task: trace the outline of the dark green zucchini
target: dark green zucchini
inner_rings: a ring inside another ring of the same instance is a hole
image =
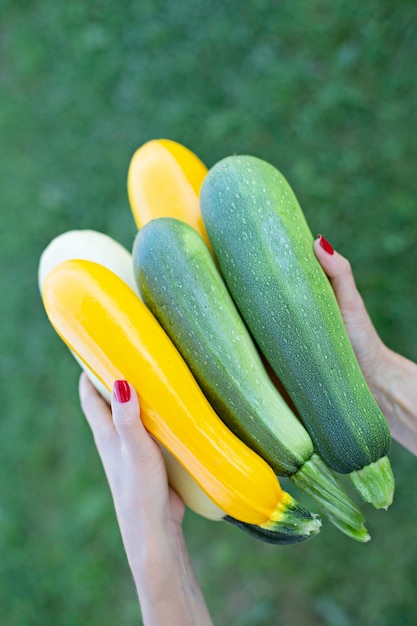
[[[251,156],[233,156],[222,160],[209,171],[201,192],[201,209],[209,237],[225,280],[235,302],[258,345],[290,395],[317,450],[328,465],[338,472],[349,474],[363,498],[380,508],[389,506],[393,498],[394,480],[387,455],[390,445],[390,434],[386,421],[368,387],[351,346],[333,290],[313,252],[313,237],[293,192],[286,180],[271,164]]]

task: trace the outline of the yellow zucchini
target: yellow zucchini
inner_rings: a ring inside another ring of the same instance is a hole
[[[148,141],[134,153],[129,166],[127,183],[130,206],[138,229],[142,228],[150,220],[157,217],[174,217],[186,222],[196,229],[211,249],[206,231],[200,211],[199,198],[200,189],[207,172],[207,168],[195,154],[179,143],[165,139]]]
[[[38,273],[39,290],[42,294],[45,279],[51,270],[64,261],[78,259],[88,260],[98,263],[112,271],[137,293],[137,288],[133,273],[133,266],[131,254],[121,245],[112,238],[103,233],[92,230],[71,230],[63,233],[53,239],[44,250],[40,258]],[[196,513],[211,520],[224,520],[225,514],[204,492],[184,468],[164,447],[160,446],[163,454],[168,476],[169,483],[177,492],[188,507]],[[111,400],[110,390],[96,377],[88,366],[80,360],[78,356],[72,352],[74,357],[84,370],[93,384],[106,401],[110,404]]]

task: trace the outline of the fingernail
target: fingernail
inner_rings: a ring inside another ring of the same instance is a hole
[[[115,380],[113,389],[115,397],[119,403],[127,403],[130,399],[130,388],[128,383],[124,380]]]
[[[319,243],[322,248],[329,254],[332,255],[334,254],[334,250],[331,244],[327,241],[323,235],[320,234],[318,235],[319,239]]]

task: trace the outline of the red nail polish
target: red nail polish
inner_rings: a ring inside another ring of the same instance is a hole
[[[127,403],[130,399],[130,388],[128,383],[124,380],[115,380],[113,389],[115,397],[119,403]]]
[[[319,239],[319,243],[322,248],[329,254],[332,255],[334,254],[334,250],[331,244],[320,234],[318,235]]]

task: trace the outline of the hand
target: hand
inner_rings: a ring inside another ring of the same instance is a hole
[[[133,388],[125,383],[129,400],[125,402],[118,402],[113,392],[111,409],[93,387],[86,374],[81,374],[79,389],[82,408],[93,433],[95,441],[110,487],[125,548],[132,565],[141,560],[143,553],[147,548],[146,541],[142,544],[138,544],[138,538],[147,538],[151,535],[156,539],[157,535],[177,531],[181,524],[184,512],[184,506],[178,495],[168,486],[166,470],[159,446],[148,433],[142,424],[137,396]]]
[[[334,250],[324,237],[320,235],[314,242],[314,251],[323,269],[329,278],[337,299],[348,335],[365,378],[389,424],[393,437],[406,448],[417,455],[417,365],[411,361],[389,349],[381,340],[367,312],[363,301],[357,289],[349,261]]]
[[[125,381],[116,382],[113,392],[111,409],[96,391],[85,373],[80,376],[79,391],[82,409],[92,430],[97,448],[108,480],[125,549],[138,592],[145,624],[162,626],[166,624],[186,626],[197,623],[204,625],[211,624],[206,605],[194,575],[183,536],[181,525],[184,513],[184,504],[175,491],[169,487],[163,457],[159,446],[146,430],[140,418],[139,402],[134,388]]]

